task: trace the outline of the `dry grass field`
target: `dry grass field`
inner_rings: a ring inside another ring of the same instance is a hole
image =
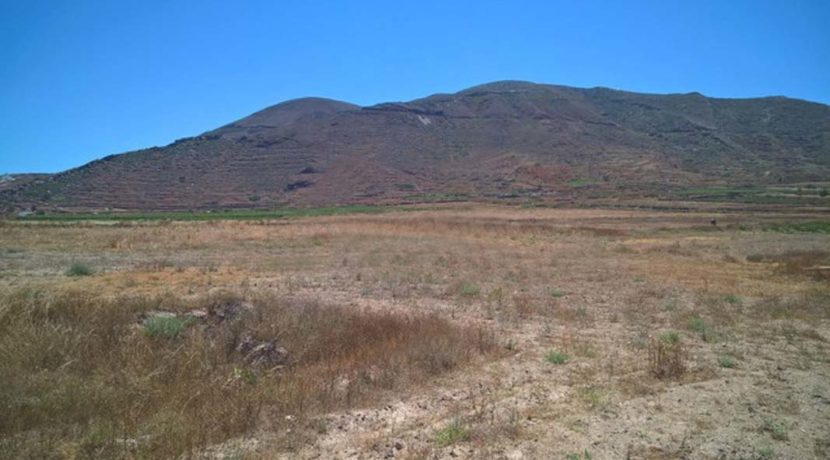
[[[690,212],[585,209],[527,209],[482,205],[455,205],[439,209],[272,220],[185,222],[0,222],[0,458],[258,458],[821,459],[830,458],[830,239],[826,212],[762,212],[697,210]]]

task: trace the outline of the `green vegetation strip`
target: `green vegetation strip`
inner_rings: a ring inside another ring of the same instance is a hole
[[[710,187],[698,187],[676,190],[671,193],[676,198],[703,201],[720,201],[765,204],[826,204],[830,198],[830,193],[826,187],[822,188],[815,186],[806,187],[789,186],[767,187],[754,187],[750,186],[726,187],[714,186]]]
[[[361,214],[376,214],[397,211],[407,211],[426,210],[431,208],[420,207],[355,205],[351,206],[308,208],[289,208],[274,210],[229,210],[207,211],[182,211],[135,213],[115,213],[111,212],[103,213],[52,214],[34,215],[16,218],[20,221],[50,221],[54,222],[69,221],[158,221],[162,220],[181,221],[277,219],[283,218],[324,216],[363,213]]]
[[[784,233],[811,233],[830,234],[830,221],[808,221],[810,222],[790,223],[775,225],[765,229],[769,231]]]

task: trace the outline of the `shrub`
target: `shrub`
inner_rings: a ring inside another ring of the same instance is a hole
[[[481,288],[474,284],[466,283],[459,286],[459,294],[464,297],[472,297],[477,296],[481,293]]]
[[[775,457],[775,450],[771,447],[762,447],[757,450],[757,454],[759,459],[771,459]]]
[[[610,397],[608,390],[594,386],[590,386],[581,390],[580,391],[580,396],[583,402],[592,410],[604,410],[610,405]]]
[[[686,368],[685,362],[686,354],[677,332],[662,334],[658,340],[652,340],[649,349],[649,363],[652,374],[659,378],[677,378],[685,372]]]
[[[705,328],[706,326],[702,318],[698,317],[694,317],[689,320],[689,329],[696,332],[702,332]]]
[[[668,344],[675,344],[679,342],[680,338],[679,333],[673,331],[669,331],[661,334],[659,338],[661,342]]]
[[[72,277],[89,276],[94,274],[94,270],[89,266],[83,263],[75,262],[66,270],[65,274]]]
[[[740,302],[740,297],[736,295],[732,294],[728,294],[724,296],[723,295],[723,300],[728,303],[731,304],[735,304]]]
[[[435,442],[438,447],[445,447],[459,442],[469,440],[469,432],[460,418],[455,418],[447,425],[435,433]]]
[[[689,330],[696,332],[700,334],[702,340],[706,342],[712,342],[715,338],[715,333],[714,329],[701,318],[697,316],[690,318],[688,326]]]
[[[781,423],[769,418],[765,418],[763,423],[762,430],[771,433],[772,439],[784,441],[789,439],[786,426]]]
[[[551,288],[549,291],[551,297],[556,298],[560,298],[565,296],[566,295],[565,291],[562,290],[557,288]]]
[[[728,355],[723,354],[725,355],[719,355],[718,358],[718,362],[721,368],[735,368],[736,364],[734,358]]]
[[[144,333],[149,337],[155,338],[174,339],[178,338],[191,322],[191,320],[175,316],[151,316],[143,322]]]
[[[549,363],[559,365],[567,363],[569,360],[569,356],[564,353],[556,351],[550,351],[545,355],[545,360]]]

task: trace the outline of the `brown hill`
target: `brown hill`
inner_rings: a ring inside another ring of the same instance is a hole
[[[463,196],[468,198],[545,197],[560,199],[574,196],[657,195],[676,187],[712,185],[768,185],[830,180],[830,106],[780,97],[749,99],[714,99],[696,93],[664,95],[642,94],[599,88],[585,89],[520,82],[495,82],[451,94],[440,94],[408,102],[362,107],[317,97],[284,102],[218,129],[162,147],[110,156],[53,176],[0,192],[1,201],[14,207],[154,209],[200,209],[222,207],[263,207],[380,202],[415,202]]]

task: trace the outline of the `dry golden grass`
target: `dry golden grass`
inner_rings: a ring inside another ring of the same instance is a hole
[[[257,307],[252,316],[213,325],[190,325],[179,338],[148,337],[138,320],[140,313],[155,310],[183,311],[190,308],[241,303],[233,295],[221,294],[184,301],[177,297],[119,297],[107,300],[87,291],[48,292],[34,288],[7,292],[0,300],[0,405],[5,409],[0,424],[0,449],[9,457],[171,457],[250,431],[267,420],[280,420],[290,413],[304,417],[377,399],[378,391],[395,389],[443,372],[494,350],[492,334],[480,328],[456,326],[433,314],[419,315],[382,311],[358,311],[308,302],[280,300],[268,295],[248,299]],[[250,367],[236,349],[244,333],[263,340],[275,339],[290,352],[290,363],[283,369],[269,372]]]
[[[664,437],[648,446],[642,407],[665,427],[686,426],[688,421],[659,408],[680,392],[684,401],[700,393],[694,386],[722,379],[734,398],[748,387],[775,395],[807,390],[781,387],[775,368],[807,372],[787,379],[806,382],[826,371],[830,286],[807,270],[823,264],[829,237],[818,234],[784,234],[753,230],[794,216],[733,213],[526,209],[468,205],[438,210],[284,220],[101,224],[3,223],[0,238],[0,398],[9,415],[0,419],[0,443],[8,456],[99,457],[161,457],[220,448],[230,441],[251,435],[263,443],[252,456],[344,457],[354,448],[372,458],[389,454],[372,446],[391,446],[396,456],[445,455],[460,445],[481,457],[502,455],[515,445],[532,458],[556,458],[600,446],[632,445],[631,452],[681,452]],[[157,309],[180,312],[241,299],[256,305],[256,315],[217,330],[195,324],[174,341],[148,338],[137,321],[140,312]],[[235,349],[244,332],[258,339],[275,339],[290,352],[290,365],[276,372],[251,367]],[[716,438],[726,446],[732,442],[716,422],[691,433],[671,433],[692,445]],[[444,447],[435,442],[435,432],[459,419],[467,435]],[[791,445],[777,447],[797,459],[801,445],[812,445],[811,430],[794,431]],[[617,415],[631,421],[630,434],[596,428]],[[723,405],[702,402],[701,412],[740,418]],[[553,366],[543,359],[551,349],[568,354],[568,362]],[[92,276],[66,276],[73,262],[92,268]],[[819,416],[802,411],[802,426],[824,428]],[[678,332],[678,346],[659,338],[664,332]],[[740,419],[734,426],[756,426],[757,419]],[[598,451],[596,458],[614,458],[618,451]],[[727,368],[719,364],[722,354],[735,361]],[[372,422],[363,419],[371,409],[380,414]],[[406,440],[397,449],[392,437]],[[717,217],[718,229],[707,223]]]

